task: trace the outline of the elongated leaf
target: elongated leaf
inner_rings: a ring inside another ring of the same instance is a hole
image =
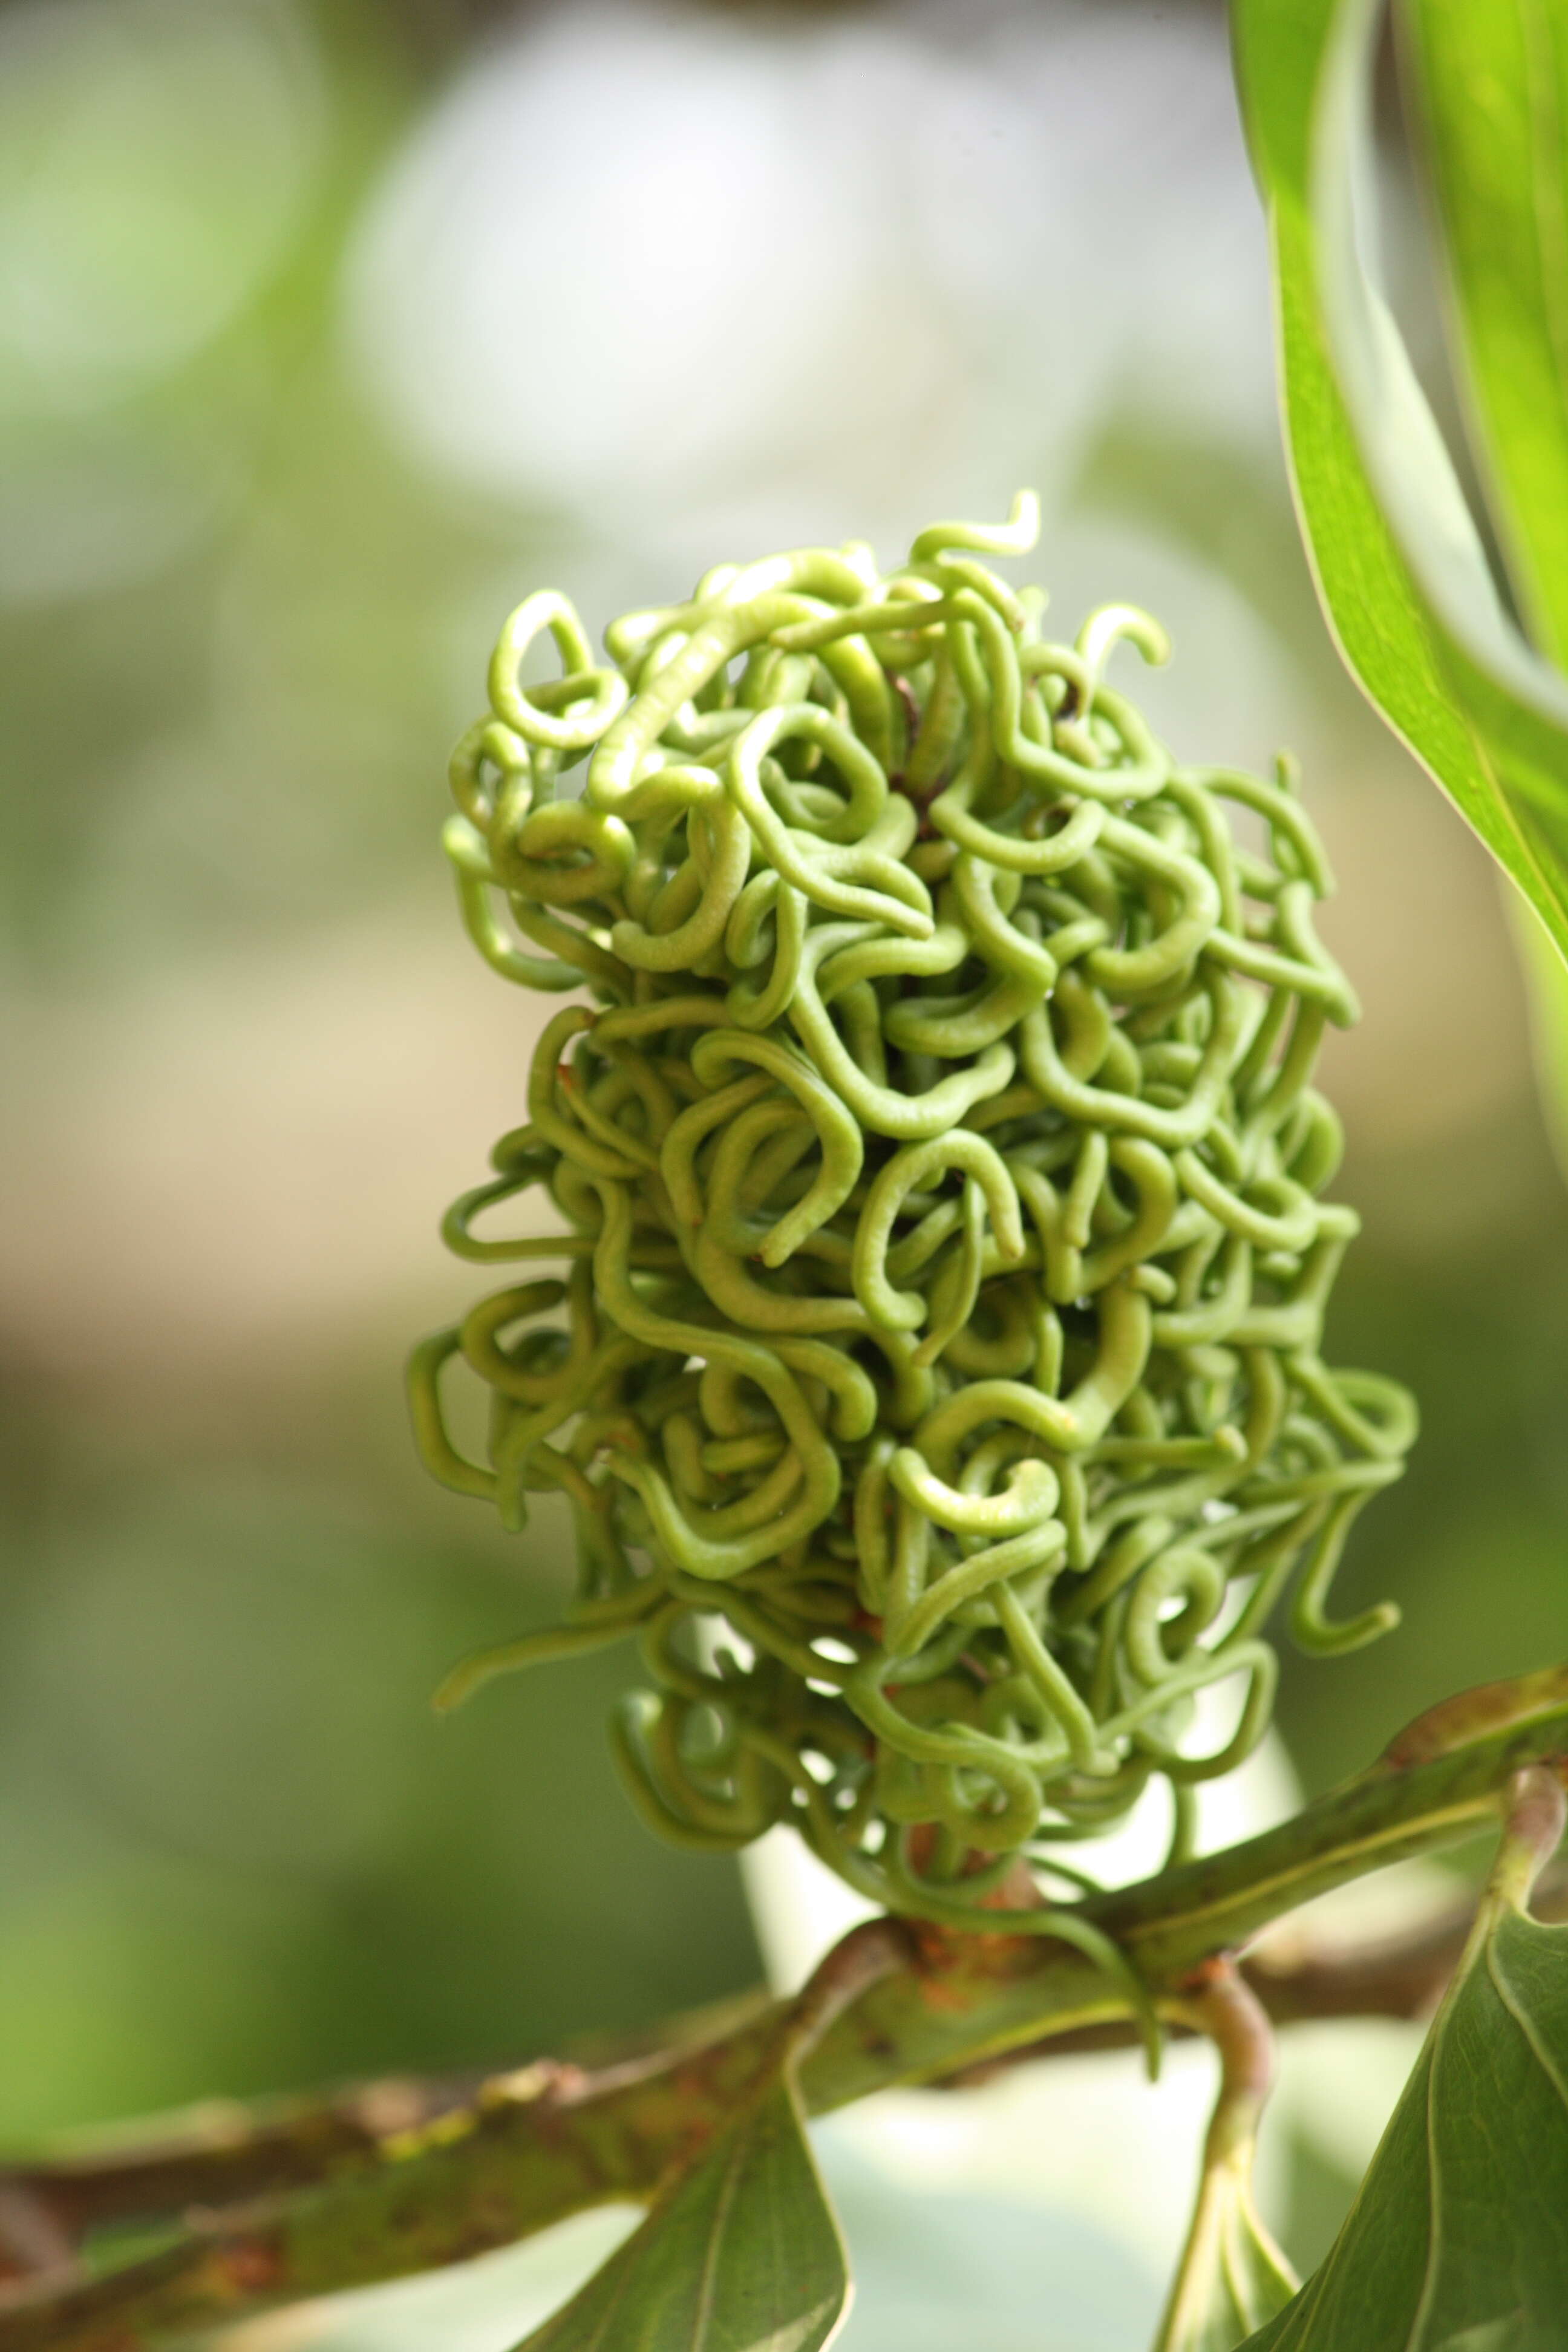
[[[1557,0],[1405,0],[1402,18],[1422,94],[1426,148],[1443,229],[1443,244],[1463,374],[1516,593],[1539,643],[1562,664],[1568,660],[1568,6]]]
[[[1321,2268],[1282,2315],[1247,2341],[1245,2352],[1549,2352],[1568,2342],[1568,1927],[1544,1927],[1525,1914],[1519,1878],[1505,1866],[1482,1906],[1466,1955],[1342,2233]]]
[[[1504,615],[1453,468],[1400,339],[1360,260],[1354,205],[1376,9],[1373,0],[1237,0],[1234,16],[1238,89],[1268,214],[1278,303],[1282,408],[1295,493],[1321,600],[1344,659],[1371,699],[1445,790],[1536,908],[1560,951],[1568,956],[1568,687],[1527,646]]]
[[[1561,664],[1568,660],[1568,0],[1404,0],[1400,22],[1422,100],[1424,146],[1437,205],[1460,373],[1468,398],[1471,426],[1516,597],[1539,644]],[[1530,995],[1538,1075],[1548,1126],[1560,1163],[1568,1173],[1568,974],[1528,913],[1522,911],[1515,929]]]
[[[519,2352],[816,2352],[838,2333],[851,2290],[844,2247],[805,2137],[798,2100],[787,2071],[772,2070],[653,2206],[644,2222],[567,2305],[531,2336]]]
[[[1510,908],[1515,942],[1526,982],[1533,1064],[1548,1139],[1563,1176],[1568,1179],[1568,971],[1531,908],[1514,898]]]

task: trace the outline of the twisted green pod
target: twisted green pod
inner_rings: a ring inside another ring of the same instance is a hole
[[[885,580],[864,548],[805,551],[709,572],[689,603],[615,623],[601,667],[563,597],[536,594],[506,625],[490,670],[490,709],[457,747],[447,840],[470,936],[495,970],[527,987],[579,993],[541,1033],[521,1126],[443,1227],[455,1251],[480,1262],[559,1260],[567,1272],[500,1291],[412,1359],[415,1425],[434,1475],[524,1525],[530,1493],[563,1491],[576,1525],[580,1585],[563,1626],[470,1659],[442,1687],[446,1706],[507,1668],[636,1635],[652,1684],[617,1717],[615,1750],[641,1811],[680,1843],[730,1850],[786,1820],[853,1885],[891,1909],[973,1927],[1021,1854],[1074,1888],[1088,1882],[1050,1853],[1116,1821],[1156,1775],[1172,1784],[1180,1852],[1194,1784],[1243,1760],[1268,1723],[1277,1664],[1261,1628],[1288,1586],[1294,1639],[1321,1654],[1357,1646],[1394,1622],[1387,1605],[1336,1622],[1327,1591],[1355,1512],[1401,1469],[1415,1413],[1395,1383],[1321,1360],[1327,1296],[1356,1218],[1321,1198],[1341,1156],[1337,1119],[1309,1082],[1324,1024],[1355,1018],[1352,993],[1311,928],[1330,873],[1285,763],[1271,784],[1227,769],[1178,767],[1102,672],[1119,638],[1164,659],[1158,625],[1125,606],[1094,614],[1070,646],[1043,637],[1039,593],[1015,593],[981,559],[1032,547],[1037,514],[1025,496],[1005,527],[934,526]],[[447,1435],[437,1383],[458,1354],[490,1389],[488,1461],[464,1460]],[[481,1237],[475,1221],[542,1184],[565,1228],[556,1239]],[[1235,1679],[1237,1727],[1216,1751],[1191,1752],[1195,1694]],[[519,665],[547,629],[564,675],[525,687]],[[1069,1909],[1009,1918],[1084,1941]],[[586,758],[581,797],[559,797],[562,775]]]

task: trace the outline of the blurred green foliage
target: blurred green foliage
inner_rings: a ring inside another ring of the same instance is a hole
[[[435,845],[443,750],[459,718],[449,655],[529,562],[526,537],[428,487],[382,441],[347,383],[332,325],[344,236],[369,183],[426,95],[428,47],[372,11],[132,5],[16,11],[0,36],[0,457],[9,551],[0,590],[0,866],[4,872],[10,1129],[0,1712],[0,2000],[9,2020],[0,2128],[7,2138],[121,2112],[374,2070],[518,2059],[585,2028],[630,2025],[749,1980],[757,1962],[733,1874],[653,1846],[620,1801],[600,1733],[617,1674],[592,1661],[446,1727],[426,1706],[441,1667],[475,1642],[548,1613],[563,1531],[547,1508],[521,1547],[425,1484],[405,1439],[398,1360],[412,1334],[459,1292],[434,1243],[441,1173],[406,1227],[407,1281],[314,1322],[297,1302],[195,1328],[159,1296],[192,1281],[193,1212],[213,1228],[193,1254],[264,1261],[277,1236],[247,1230],[242,1210],[281,1192],[321,1225],[310,1168],[280,1150],[258,1165],[279,1070],[253,1033],[283,973],[337,961],[350,984],[339,1066],[395,1063],[398,1039],[379,1033],[374,953],[396,955],[396,928],[449,941],[454,982],[467,971]],[[137,1214],[119,1224],[146,1087],[100,1093],[127,1030],[171,1056],[170,1110]],[[218,983],[230,1023],[214,1051],[247,1115],[228,1145],[219,1106],[179,1054]],[[489,1146],[488,1105],[450,1141],[450,1191]],[[196,1199],[178,1162],[208,1147],[235,1199]],[[159,1250],[139,1305],[118,1276],[152,1232]],[[77,1265],[98,1268],[60,1305],[38,1254]],[[393,936],[363,949],[353,926],[391,905]],[[429,1108],[393,1076],[400,1116],[417,1132]],[[39,1241],[40,1188],[64,1230]],[[368,1138],[352,1187],[378,1183]]]

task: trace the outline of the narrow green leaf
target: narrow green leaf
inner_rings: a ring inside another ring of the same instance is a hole
[[[1401,340],[1360,261],[1354,208],[1377,10],[1374,0],[1235,0],[1237,87],[1268,215],[1276,289],[1285,434],[1297,503],[1321,600],[1343,658],[1371,700],[1444,789],[1536,908],[1559,950],[1568,957],[1568,688],[1524,643],[1503,614],[1471,518]]]
[[[1462,372],[1516,594],[1539,644],[1561,664],[1568,661],[1568,7],[1558,0],[1405,0],[1402,20],[1423,101],[1426,151],[1439,214]]]
[[[519,2352],[816,2352],[836,2336],[847,2309],[850,2287],[844,2247],[805,2138],[797,2095],[787,2072],[774,2066],[660,2196],[639,2228],[564,2308],[528,2338]]]
[[[1516,948],[1525,979],[1532,1057],[1540,1099],[1548,1139],[1564,1179],[1568,1179],[1568,970],[1531,908],[1510,893],[1510,911]]]
[[[1465,1956],[1342,2231],[1321,2268],[1283,2314],[1247,2340],[1245,2352],[1559,2352],[1568,2336],[1568,1927],[1540,1925],[1522,1908],[1528,1875],[1507,1844]]]
[[[1562,665],[1568,661],[1568,0],[1404,0],[1399,21],[1421,101],[1426,158],[1437,208],[1459,372],[1468,398],[1471,429],[1517,600],[1538,644]],[[1568,1173],[1568,973],[1528,912],[1521,910],[1516,932],[1529,990],[1542,1099],[1559,1160]]]

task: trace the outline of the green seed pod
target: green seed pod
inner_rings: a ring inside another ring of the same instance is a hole
[[[1309,1083],[1323,1025],[1355,1018],[1354,996],[1311,926],[1330,873],[1292,780],[1177,764],[1102,672],[1119,638],[1164,659],[1159,626],[1126,606],[1097,613],[1069,646],[1042,635],[1040,593],[1013,591],[982,561],[1033,545],[1036,505],[1023,497],[1005,527],[933,526],[887,579],[864,548],[801,551],[708,573],[689,603],[616,622],[600,668],[566,600],[536,594],[507,624],[490,669],[491,710],[458,746],[447,839],[468,932],[495,970],[528,987],[577,993],[542,1031],[521,1126],[444,1227],[462,1256],[564,1263],[565,1276],[509,1286],[415,1352],[415,1420],[430,1469],[522,1527],[530,1493],[563,1491],[575,1521],[580,1585],[563,1626],[469,1660],[443,1688],[450,1705],[494,1672],[636,1634],[651,1684],[616,1719],[615,1750],[643,1813],[681,1843],[729,1850],[786,1820],[853,1885],[894,1910],[973,1927],[1022,1855],[1074,1885],[1052,1848],[1116,1822],[1156,1775],[1172,1783],[1180,1850],[1194,1783],[1239,1764],[1268,1723],[1277,1664],[1261,1630],[1286,1587],[1294,1639],[1321,1654],[1357,1646],[1394,1622],[1388,1606],[1333,1621],[1327,1589],[1355,1512],[1401,1469],[1415,1413],[1394,1382],[1324,1365],[1322,1318],[1355,1215],[1321,1198],[1340,1158],[1338,1121]],[[458,1353],[491,1391],[489,1461],[461,1459],[444,1431],[438,1377]],[[552,1196],[558,1238],[479,1239],[479,1214],[536,1185]],[[1218,1751],[1193,1751],[1195,1694],[1234,1677],[1239,1713]],[[527,646],[547,627],[566,669],[545,686],[520,682]]]

